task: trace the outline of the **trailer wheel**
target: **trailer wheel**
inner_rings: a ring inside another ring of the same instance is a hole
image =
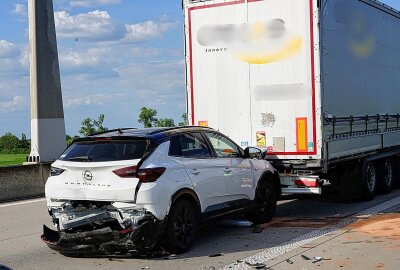
[[[376,166],[373,162],[369,161],[364,164],[362,174],[362,198],[365,200],[372,200],[375,198],[377,185],[377,173]]]
[[[390,158],[386,158],[379,163],[379,166],[377,174],[378,176],[378,183],[379,191],[384,194],[388,194],[392,191],[393,187],[394,179],[394,171],[393,160]]]
[[[394,175],[393,180],[393,188],[397,189],[400,188],[400,158],[399,156],[395,156],[394,158],[393,156],[392,162]]]

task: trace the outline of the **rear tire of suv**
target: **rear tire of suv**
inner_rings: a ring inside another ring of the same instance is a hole
[[[255,207],[246,214],[247,219],[255,224],[260,224],[270,222],[274,215],[275,215],[278,197],[276,190],[271,182],[267,181],[262,181],[259,185],[256,192],[254,203],[255,203]]]
[[[194,242],[199,225],[199,217],[198,212],[195,206],[189,201],[185,199],[180,199],[172,205],[169,215],[167,223],[167,227],[162,240],[162,247],[167,251],[174,254],[179,254],[188,251]]]

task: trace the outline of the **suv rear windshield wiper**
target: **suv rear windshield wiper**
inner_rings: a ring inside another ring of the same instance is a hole
[[[90,161],[93,159],[89,156],[76,156],[78,157],[74,157],[67,159],[70,161]]]

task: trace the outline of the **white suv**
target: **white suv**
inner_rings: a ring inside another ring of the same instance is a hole
[[[119,129],[76,140],[53,164],[45,189],[49,213],[58,231],[44,227],[42,238],[49,247],[67,255],[104,254],[123,252],[152,250],[158,244],[171,253],[181,253],[187,251],[191,246],[201,223],[228,215],[244,213],[253,223],[262,223],[270,221],[275,212],[277,200],[281,193],[279,175],[267,161],[263,160],[261,150],[254,148],[243,150],[229,138],[210,128],[192,127],[148,129]]]

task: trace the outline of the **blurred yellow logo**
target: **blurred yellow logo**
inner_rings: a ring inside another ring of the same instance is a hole
[[[286,27],[285,21],[281,19],[274,19],[267,22],[262,22],[248,23],[240,25],[226,24],[228,25],[207,25],[200,28],[197,39],[200,45],[205,46],[227,46],[231,49],[234,56],[241,61],[251,64],[266,64],[280,61],[291,57],[299,53],[303,46],[303,39],[301,36],[292,34]]]

